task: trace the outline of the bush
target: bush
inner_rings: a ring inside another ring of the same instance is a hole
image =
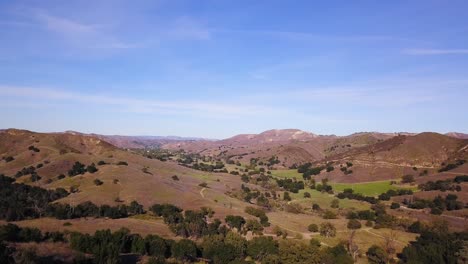
[[[405,183],[413,183],[415,180],[413,175],[407,174],[409,175],[405,175],[402,177],[402,181],[400,182]]]
[[[319,205],[315,203],[312,205],[312,210],[317,211],[319,211],[321,209]]]
[[[391,206],[389,207],[392,209],[396,209],[400,208],[400,204],[395,202],[392,202]]]
[[[199,186],[204,188],[208,187],[208,184],[205,182],[203,182],[199,184]]]
[[[331,208],[339,208],[339,200],[337,199],[333,199],[335,200],[332,200],[331,204]]]
[[[98,171],[98,170],[93,162],[91,165],[87,166],[86,171],[90,173],[94,173]]]
[[[388,254],[385,250],[380,247],[376,245],[374,245],[370,247],[366,253],[366,255],[370,264],[384,264],[388,263]]]
[[[321,236],[328,237],[332,237],[336,236],[336,229],[332,223],[328,222],[321,223],[319,231]]]
[[[124,161],[119,161],[117,164],[117,165],[122,166],[128,166],[128,163]]]
[[[290,196],[289,192],[284,192],[283,196],[283,200],[287,201],[291,201],[292,200]]]
[[[177,175],[173,175],[171,178],[175,181],[179,181],[180,180],[178,176]]]
[[[318,232],[319,230],[318,225],[316,224],[310,224],[308,227],[308,231],[311,232]]]
[[[361,222],[355,219],[351,219],[348,221],[347,228],[350,229],[358,229],[362,227]]]
[[[336,219],[337,217],[336,213],[332,212],[334,211],[329,210],[325,210],[325,212],[324,212],[322,217],[325,219]]]
[[[99,186],[103,184],[103,182],[101,180],[97,179],[96,179],[93,181],[96,186]]]
[[[308,192],[304,192],[304,198],[310,198],[311,196],[312,195]]]

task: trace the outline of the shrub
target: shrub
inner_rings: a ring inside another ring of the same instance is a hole
[[[336,229],[332,223],[328,222],[321,223],[319,231],[321,236],[328,237],[332,237],[336,236]]]
[[[311,232],[318,232],[319,229],[317,224],[310,224],[308,227],[308,231]]]
[[[396,209],[400,208],[400,204],[395,202],[392,202],[391,206],[389,207],[392,209]]]
[[[101,180],[97,179],[96,179],[93,181],[96,186],[99,186],[103,184],[103,182]]]
[[[180,180],[178,176],[177,175],[173,175],[171,178],[175,181],[179,181]]]
[[[304,192],[304,198],[310,198],[311,196],[312,195],[308,192]]]
[[[409,175],[405,175],[402,177],[402,181],[400,182],[405,183],[413,183],[415,180],[413,175],[407,174]]]
[[[337,199],[333,199],[335,200],[332,200],[331,204],[331,208],[339,208],[339,200]]]
[[[98,171],[98,170],[93,162],[91,165],[87,166],[86,171],[90,173],[94,173]]]
[[[370,264],[384,264],[388,263],[388,254],[385,250],[380,247],[376,245],[374,245],[370,247],[366,253],[366,255]]]
[[[208,184],[205,182],[203,182],[199,184],[199,186],[204,188],[208,187]]]
[[[291,201],[292,200],[290,196],[289,192],[284,192],[283,196],[283,200],[287,201]]]
[[[117,164],[117,165],[122,166],[128,166],[128,163],[124,161],[119,161]]]
[[[315,202],[312,206],[312,210],[317,211],[319,211],[321,209],[319,205],[316,203]]]
[[[351,219],[348,221],[347,228],[350,229],[358,229],[362,227],[361,222],[355,219]]]
[[[325,212],[324,212],[322,217],[325,219],[336,219],[337,217],[336,213],[332,212],[334,211],[329,210],[325,210]]]

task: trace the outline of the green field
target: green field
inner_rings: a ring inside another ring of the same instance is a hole
[[[395,189],[408,188],[395,185],[391,185],[391,180],[386,181],[380,181],[360,183],[330,183],[334,191],[342,192],[344,189],[349,188],[353,189],[355,193],[357,193],[368,196],[378,196],[378,195],[386,192],[391,189]]]
[[[292,197],[294,202],[300,203],[303,207],[311,207],[313,203],[317,203],[321,208],[331,208],[331,202],[337,198],[333,194],[323,193],[309,188],[305,188],[307,189],[301,190],[297,193],[290,193],[291,197]],[[355,200],[345,199],[340,199],[340,208],[350,209],[353,208],[359,210],[370,209],[370,204],[363,202]],[[309,198],[304,198],[304,192],[309,192],[312,196]]]

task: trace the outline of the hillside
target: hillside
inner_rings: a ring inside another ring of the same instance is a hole
[[[233,208],[244,205],[239,201],[226,196],[225,192],[240,188],[240,178],[228,174],[204,172],[190,169],[171,162],[162,162],[158,160],[149,159],[129,151],[120,149],[105,141],[88,135],[65,133],[38,133],[22,130],[11,129],[0,132],[0,157],[13,157],[12,161],[0,161],[0,173],[13,177],[19,171],[26,167],[33,166],[41,179],[33,182],[30,175],[20,176],[17,181],[47,188],[53,188],[62,187],[68,190],[73,186],[79,190],[63,199],[64,202],[77,204],[88,200],[98,204],[110,204],[128,203],[135,200],[147,207],[155,203],[169,202],[185,208],[198,208],[202,206],[209,206],[215,209],[221,216],[229,204]],[[86,173],[72,177],[68,177],[68,171],[72,169],[76,161],[86,165],[95,164],[98,170],[94,173]],[[204,181],[210,186],[201,195],[202,187],[197,186]],[[104,184],[98,187],[94,184],[95,179],[101,180]],[[176,174],[180,180],[175,182],[172,178]],[[218,197],[218,203],[207,197]],[[102,160],[106,165],[96,165]],[[36,150],[31,150],[29,146],[34,146]],[[124,161],[127,165],[117,165]],[[62,173],[66,178],[59,179]]]
[[[410,174],[418,175],[425,172],[435,172],[446,164],[460,160],[466,160],[468,156],[467,146],[468,140],[455,138],[435,133],[422,133],[413,136],[401,135],[365,147],[357,148],[324,159],[319,163],[334,163],[335,165],[342,166],[347,162],[352,162],[352,173],[346,175],[340,171],[335,171],[326,175],[321,175],[336,181],[348,182],[380,180],[401,178],[403,175]]]
[[[286,129],[280,130],[270,130],[257,134],[245,134],[239,135],[226,139],[216,141],[174,142],[162,145],[161,148],[176,150],[182,150],[193,153],[197,153],[208,156],[217,157],[223,159],[231,159],[238,160],[242,163],[248,163],[252,158],[266,161],[273,157],[277,157],[281,162],[275,167],[282,168],[286,168],[291,166],[297,164],[319,160],[331,155],[342,153],[354,148],[361,147],[376,143],[382,140],[390,138],[396,135],[371,132],[358,133],[344,137],[340,137],[332,135],[319,135],[295,129]]]

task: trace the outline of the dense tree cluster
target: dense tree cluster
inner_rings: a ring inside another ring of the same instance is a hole
[[[412,195],[413,193],[413,191],[409,189],[401,189],[395,190],[391,189],[386,192],[379,195],[378,198],[378,199],[382,201],[386,201],[390,200],[391,197],[397,196],[408,195]]]
[[[180,208],[174,205],[168,204],[156,204],[150,207],[150,209],[155,215],[163,217],[164,221],[175,234],[184,237],[194,237],[198,238],[210,234],[217,234],[225,232],[226,228],[225,226],[221,226],[221,222],[219,219],[215,219],[209,223],[208,223],[207,219],[212,217],[214,213],[210,208],[203,207],[199,210],[188,210],[184,211]]]
[[[298,193],[300,189],[301,190],[304,189],[305,186],[303,181],[298,181],[294,179],[276,179],[276,181],[279,187],[281,187],[286,190],[294,193]]]
[[[463,176],[458,176],[454,179],[441,180],[433,181],[429,181],[425,183],[418,185],[418,188],[424,191],[426,191],[439,190],[444,192],[447,191],[461,191],[461,187],[458,183],[459,183],[464,179]],[[468,176],[464,175],[467,177],[468,179]]]
[[[93,203],[88,201],[81,203],[76,206],[71,206],[68,204],[64,204],[56,203],[50,204],[47,208],[47,215],[59,219],[71,219],[85,217],[97,217],[95,218],[105,217],[113,219],[124,218],[133,215],[141,214],[145,212],[142,205],[139,204],[135,201],[131,202],[130,205],[120,205],[114,206],[104,205],[98,206]]]
[[[312,167],[312,164],[310,163],[306,163],[301,165],[297,167],[298,173],[302,173],[304,181],[305,180],[310,180],[313,175],[317,175],[321,173],[321,171],[325,169],[325,167],[324,166]]]
[[[0,174],[0,219],[5,219],[8,221],[22,220],[23,219],[41,217],[45,212],[50,202],[66,197],[69,193],[65,189],[61,188],[54,190],[49,190],[24,184],[13,183],[15,180]]]
[[[450,163],[445,165],[444,162],[442,165],[443,167],[437,171],[441,172],[448,171],[456,168],[466,163],[466,160],[456,160],[455,163]]]
[[[72,167],[68,172],[68,175],[71,177],[84,174],[87,172],[92,173],[94,173],[98,171],[94,163],[91,164],[87,166],[77,161],[76,161]]]
[[[271,226],[270,225],[269,220],[264,210],[249,206],[245,208],[245,212],[251,215],[259,218],[261,224],[265,227]]]
[[[36,152],[41,152],[39,151],[41,150],[36,147],[32,145],[28,147],[28,151],[29,150]]]
[[[411,202],[405,201],[409,208],[418,209],[431,208],[431,214],[441,214],[445,210],[451,211],[454,210],[459,210],[464,208],[464,203],[457,201],[458,197],[453,194],[448,194],[445,198],[438,196],[432,200],[420,199],[416,199]]]
[[[443,228],[442,230],[429,230],[423,231],[419,237],[414,242],[410,242],[410,244],[403,249],[402,253],[398,255],[402,263],[436,263],[447,264],[466,263],[466,256],[460,256],[460,252],[468,241],[468,232],[456,233],[449,233],[447,229]]]
[[[43,234],[38,228],[34,228],[26,227],[22,228],[10,223],[0,227],[0,241],[15,242],[40,242],[45,241],[60,242],[65,240],[63,233],[57,232],[47,232]]]
[[[346,199],[344,198],[352,199],[356,200],[370,202],[368,203],[374,204],[378,202],[378,201],[375,197],[369,196],[365,196],[361,194],[356,193],[355,194],[353,189],[347,188],[348,189],[344,189],[343,192],[340,193],[336,196],[340,199]]]

